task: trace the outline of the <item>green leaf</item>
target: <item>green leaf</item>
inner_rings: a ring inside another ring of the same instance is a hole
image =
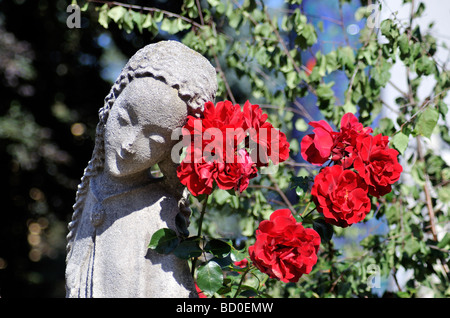
[[[147,14],[144,21],[142,25],[142,28],[148,28],[152,26],[152,18],[151,14]]]
[[[355,114],[357,111],[357,107],[350,101],[346,101],[344,105],[343,106],[344,113],[350,113]]]
[[[415,129],[417,133],[428,138],[430,138],[433,131],[438,121],[439,115],[438,111],[436,109],[432,108],[427,108],[419,117],[416,124]]]
[[[82,8],[81,6],[81,12],[86,12],[88,10],[89,2],[86,2],[83,6]]]
[[[127,11],[124,7],[120,6],[116,6],[114,7],[108,11],[108,16],[116,23],[122,19]]]
[[[127,11],[124,16],[123,19],[124,25],[123,23],[124,29],[127,33],[131,33],[134,27],[133,22],[133,11]]]
[[[303,131],[303,132],[307,130],[308,129],[308,125],[303,118],[300,118],[296,120],[295,125],[295,129],[298,131]]]
[[[213,296],[215,292],[216,292],[222,287],[223,283],[223,273],[221,267],[217,263],[213,261],[209,261],[204,265],[200,266],[197,272],[197,285],[203,292],[209,296]]]
[[[166,228],[162,228],[153,234],[148,247],[152,249],[161,254],[167,254],[171,252],[178,246],[179,242],[177,235],[173,230]]]
[[[218,189],[214,191],[213,194],[215,200],[218,205],[223,205],[230,200],[228,199],[233,195],[229,192],[231,191],[221,190],[223,189]]]
[[[146,15],[136,11],[132,11],[132,18],[138,29],[141,34],[142,34],[143,28],[144,23],[146,18]]]
[[[190,238],[183,241],[177,246],[173,252],[173,254],[182,259],[187,259],[201,256],[202,252],[203,252],[201,248],[199,246],[199,238],[197,237],[193,237],[195,238]]]
[[[343,66],[350,70],[353,70],[355,66],[355,55],[353,50],[351,47],[345,46],[347,47],[342,47],[338,48],[337,53],[338,62]]]
[[[415,237],[411,237],[411,238],[406,240],[404,248],[406,253],[410,256],[412,256],[419,251],[420,247],[420,245],[418,241]]]
[[[297,177],[296,176],[292,176],[290,185],[291,189],[294,188],[299,187],[305,192],[307,192],[309,189],[309,182],[310,178],[305,176],[301,176]]]
[[[400,154],[403,154],[406,149],[408,145],[409,140],[409,136],[406,135],[402,132],[398,132],[391,140],[391,142],[394,148],[399,151]]]
[[[316,232],[320,235],[322,242],[326,242],[330,241],[333,235],[334,231],[333,226],[326,222],[325,220],[321,219],[317,219],[313,220],[313,227]]]
[[[334,96],[334,92],[332,88],[332,87],[334,84],[334,82],[331,82],[327,84],[322,83],[320,84],[316,91],[318,98],[326,100],[331,100]]]
[[[449,248],[450,246],[450,233],[447,232],[441,240],[437,245],[437,247],[442,249]]]
[[[106,29],[108,29],[109,20],[108,11],[108,5],[106,4],[100,8],[98,20],[99,24],[105,28]]]
[[[177,24],[175,19],[164,18],[161,25],[161,30],[169,33],[170,34],[174,34],[178,32]]]
[[[435,63],[432,59],[427,56],[424,55],[416,61],[416,67],[417,75],[420,76],[424,75],[426,76],[432,74],[436,67]]]
[[[218,258],[223,258],[227,256],[228,256],[231,251],[231,246],[227,243],[221,240],[215,239],[213,239],[207,243],[204,250],[212,254]]]

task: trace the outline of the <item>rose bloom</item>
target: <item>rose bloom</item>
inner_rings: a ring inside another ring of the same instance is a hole
[[[346,168],[350,167],[353,163],[355,150],[356,138],[362,134],[364,135],[372,133],[372,128],[363,126],[354,114],[350,113],[346,113],[341,120],[339,132],[334,132],[329,124],[323,120],[310,122],[309,125],[314,127],[313,132],[315,133],[304,136],[301,142],[301,152],[303,159],[315,165],[323,165],[326,161],[331,160],[338,164],[342,164]]]
[[[315,133],[304,136],[301,142],[301,154],[304,160],[309,162],[314,165],[321,165],[330,159],[331,154],[335,144],[335,141],[339,133],[333,131],[330,125],[324,120],[314,121],[308,124],[314,127],[313,132]]]
[[[183,161],[177,168],[177,175],[181,183],[186,186],[192,195],[197,196],[203,194],[210,194],[213,189],[213,185],[215,178],[217,174],[217,168],[214,162],[206,162],[202,157],[199,163],[194,161],[195,160]],[[192,158],[195,156],[191,153]]]
[[[344,166],[345,169],[351,166],[356,156],[356,151],[355,147],[357,138],[362,135],[370,135],[373,131],[371,127],[365,127],[360,123],[355,115],[351,113],[346,113],[341,120],[340,127],[340,131],[335,140],[334,146],[332,150],[332,155],[331,160]]]
[[[180,182],[188,188],[192,195],[197,196],[201,194],[211,194],[215,182],[219,188],[225,190],[234,189],[235,191],[242,192],[248,187],[250,179],[257,177],[257,169],[246,150],[241,149],[235,153],[235,159],[231,162],[223,162],[215,160],[209,160],[203,157],[200,161],[192,159],[195,155],[191,151],[191,160],[182,161],[177,170],[177,174]]]
[[[238,261],[234,262],[234,265],[238,267],[243,268],[247,267],[248,263],[248,260],[245,258],[240,261]]]
[[[260,223],[257,231],[255,244],[249,247],[249,252],[250,258],[254,264],[261,272],[266,273],[269,277],[278,279],[284,282],[297,282],[302,275],[310,273],[317,260],[317,254],[321,240],[319,235],[314,229],[308,228],[304,228],[302,224],[296,221],[289,209],[281,209],[273,212],[270,217],[270,220],[265,220]]]
[[[241,143],[245,137],[245,133],[242,128],[244,124],[244,115],[239,105],[234,105],[229,101],[219,102],[215,105],[210,101],[205,103],[204,110],[199,118],[189,115],[186,123],[183,128],[183,141],[185,145],[192,144],[204,150],[206,146],[210,152],[216,149],[221,149],[221,153],[217,154],[222,161],[225,161],[226,147],[230,147],[228,153],[233,153],[237,145]]]
[[[358,155],[354,162],[354,167],[369,186],[369,194],[378,197],[385,195],[391,191],[391,185],[399,180],[402,171],[402,167],[397,160],[398,152],[394,149],[388,148],[389,136],[378,135],[374,136],[369,135],[359,136],[356,141],[356,147]]]
[[[235,154],[234,162],[216,163],[217,171],[217,175],[215,175],[215,180],[219,188],[224,190],[235,189],[235,191],[242,192],[248,187],[250,179],[251,179],[257,176],[257,169],[255,165],[252,161],[249,155],[245,149],[241,149]]]
[[[322,213],[326,221],[331,224],[342,227],[347,227],[364,219],[366,215],[370,212],[371,206],[371,202],[368,196],[367,185],[361,177],[351,170],[345,169],[340,165],[333,165],[333,166],[322,169],[320,173],[315,177],[314,184],[311,190],[311,194],[317,208],[318,212]]]
[[[275,165],[283,162],[289,158],[289,143],[284,133],[277,129],[275,129],[271,123],[267,122],[268,115],[263,113],[259,105],[253,105],[247,101],[243,107],[244,122],[242,127],[248,134],[248,139],[246,143],[246,146],[251,148],[252,155],[256,154],[258,155],[253,157],[257,167],[269,165],[269,158]]]
[[[183,134],[183,144],[188,147],[187,152],[188,156],[183,160],[177,170],[177,174],[181,183],[186,186],[194,196],[212,193],[214,181],[219,188],[225,190],[234,189],[239,192],[245,191],[249,184],[249,180],[257,176],[257,167],[268,164],[268,157],[275,164],[286,160],[289,156],[289,145],[285,135],[266,121],[268,117],[258,105],[252,105],[247,100],[242,111],[238,104],[234,105],[228,100],[215,105],[211,102],[206,102],[201,118],[189,116],[182,130]],[[258,146],[256,151],[250,155],[246,149],[237,149],[242,145],[248,145],[250,139],[254,140]],[[259,157],[264,158],[262,163]],[[259,156],[255,156],[259,150]]]

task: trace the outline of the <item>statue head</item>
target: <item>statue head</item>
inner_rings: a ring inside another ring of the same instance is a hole
[[[183,125],[188,113],[187,105],[180,97],[177,90],[164,82],[150,77],[135,79],[127,86],[116,100],[109,113],[104,129],[104,150],[105,156],[104,171],[117,178],[129,176],[146,171],[154,165],[170,159],[170,152],[175,142],[171,137],[173,131]]]
[[[116,84],[120,84],[118,90],[113,89],[106,99],[105,107],[100,110],[100,129],[96,138],[103,142],[104,164],[104,170],[116,177],[125,176],[148,169],[155,164],[167,159],[174,142],[171,138],[172,132],[176,129],[182,127],[188,114],[196,116],[202,111],[204,103],[209,100],[213,100],[217,88],[215,70],[204,57],[180,43],[172,41],[165,41],[145,47],[134,55],[125,68],[129,70],[120,76]],[[122,81],[128,82],[125,86]]]

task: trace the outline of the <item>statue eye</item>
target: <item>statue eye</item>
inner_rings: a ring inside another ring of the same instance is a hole
[[[121,112],[119,112],[118,115],[118,121],[120,125],[124,126],[131,125],[131,121],[128,115]]]
[[[149,136],[149,139],[153,140],[154,142],[161,143],[161,144],[165,142],[164,136],[163,138],[161,135],[153,134]]]

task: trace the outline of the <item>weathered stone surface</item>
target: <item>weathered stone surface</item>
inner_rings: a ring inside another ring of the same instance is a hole
[[[196,293],[187,262],[172,255],[160,255],[147,247],[153,233],[160,228],[167,227],[177,231],[183,231],[174,222],[179,213],[185,218],[189,217],[186,190],[177,179],[176,166],[171,157],[171,150],[177,141],[171,138],[172,132],[183,125],[188,114],[197,115],[206,101],[213,100],[217,87],[215,70],[204,57],[180,43],[173,41],[164,41],[149,45],[137,52],[126,65],[106,98],[104,107],[100,110],[94,152],[79,185],[72,221],[69,225],[66,274],[66,297],[195,297]],[[164,177],[160,179],[151,178],[149,170],[155,163],[159,165]]]

